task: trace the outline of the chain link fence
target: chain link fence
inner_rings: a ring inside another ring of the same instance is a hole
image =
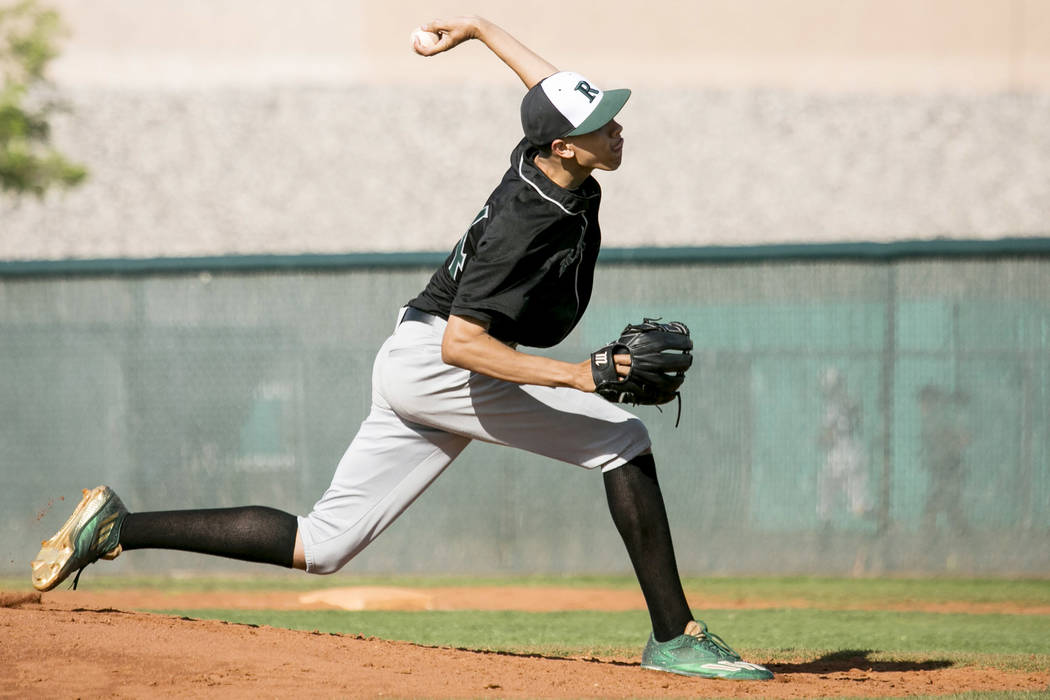
[[[674,409],[634,408],[650,427],[682,571],[691,574],[1049,573],[1050,551],[1050,262],[1045,255],[926,256],[885,259],[708,259],[698,254],[660,263],[626,257],[600,265],[591,310],[568,341],[548,353],[574,362],[617,335],[624,323],[646,315],[684,320],[694,330],[696,360],[683,394],[681,426],[674,430]],[[368,409],[372,356],[392,326],[398,308],[425,284],[433,265],[355,266],[306,269],[237,269],[188,264],[157,272],[0,275],[0,517],[6,536],[0,571],[24,574],[39,542],[59,527],[84,487],[110,483],[133,510],[264,504],[303,514],[319,496]],[[626,573],[630,567],[607,513],[600,475],[504,448],[475,444],[350,569],[357,572]],[[114,562],[112,572],[235,570],[242,566],[225,560],[164,552],[134,552]]]

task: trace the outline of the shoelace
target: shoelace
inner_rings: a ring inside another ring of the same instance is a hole
[[[714,651],[717,655],[735,660],[740,658],[739,654],[734,650],[717,635],[708,631],[705,626],[701,625],[698,632],[694,634],[685,633],[695,638],[703,644]]]
[[[106,553],[99,556],[99,559],[110,560],[110,561],[114,559],[122,553],[122,547],[118,544],[116,548]],[[84,564],[77,572],[72,584],[72,590],[77,590],[79,579],[82,573],[89,564]]]

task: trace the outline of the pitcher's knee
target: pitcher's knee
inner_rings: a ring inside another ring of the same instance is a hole
[[[364,547],[363,545],[356,547],[348,547],[337,540],[305,547],[306,563],[306,572],[312,574],[326,575],[338,572],[358,554]]]
[[[629,460],[638,455],[646,452],[651,449],[651,439],[647,429],[643,422],[637,418],[633,418],[622,424],[622,432],[626,445],[622,453]]]
[[[364,549],[371,540],[363,536],[360,530],[321,519],[315,511],[308,516],[299,518],[299,527],[302,538],[307,573],[322,575],[336,573]]]
[[[649,453],[651,449],[651,440],[647,429],[642,421],[635,416],[616,425],[618,443],[614,452],[616,456],[603,464],[602,470],[607,471],[615,469],[632,460],[639,455]]]

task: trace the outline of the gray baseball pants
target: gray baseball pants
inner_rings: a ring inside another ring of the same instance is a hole
[[[632,414],[594,394],[569,389],[514,384],[445,364],[441,358],[441,341],[446,323],[437,317],[430,322],[402,321],[403,308],[394,331],[377,353],[372,376],[372,410],[336,468],[331,484],[308,516],[298,518],[308,572],[321,574],[337,572],[404,512],[473,439],[514,447],[586,468],[614,469],[650,449],[650,440],[644,424]]]

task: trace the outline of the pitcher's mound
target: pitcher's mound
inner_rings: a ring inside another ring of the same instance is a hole
[[[395,587],[369,587],[355,586],[320,590],[301,595],[299,599],[302,604],[309,605],[320,603],[350,611],[375,610],[431,610],[435,608],[432,595],[418,590]]]

